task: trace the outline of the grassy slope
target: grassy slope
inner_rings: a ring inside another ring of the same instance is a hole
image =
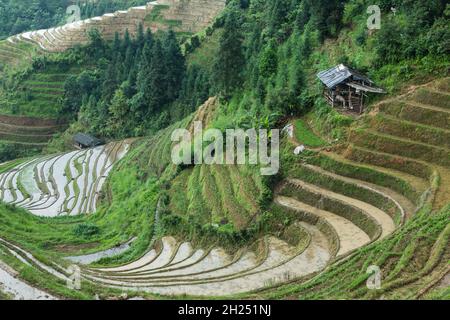
[[[301,143],[307,146],[312,148],[324,146],[326,144],[325,141],[313,133],[309,127],[308,129],[308,127],[304,120],[300,119],[295,120],[295,130],[294,132],[296,140]]]
[[[207,222],[221,220],[224,206],[232,214],[236,206],[250,210],[255,206],[245,197],[238,199],[242,187],[239,177],[246,177],[230,170],[211,173],[215,168],[202,168],[186,169],[178,176],[176,170],[169,165],[170,143],[168,136],[169,129],[156,136],[137,143],[134,149],[117,167],[109,180],[104,205],[96,214],[89,217],[62,218],[51,220],[33,217],[23,211],[6,206],[0,207],[0,235],[16,242],[41,256],[43,260],[57,259],[64,254],[55,249],[60,245],[70,245],[81,248],[77,252],[89,252],[109,247],[135,236],[139,236],[131,251],[114,259],[104,260],[104,264],[115,264],[131,260],[144,252],[150,242],[154,227],[153,215],[159,195],[167,190],[170,200],[169,208],[177,215],[183,217],[188,216],[185,208],[193,208],[190,214],[201,216],[210,212],[196,212],[195,209],[210,208],[215,219],[205,218]],[[448,260],[448,220],[450,216],[450,207],[443,208],[439,213],[431,214],[431,207],[427,205],[401,229],[389,238],[360,250],[348,260],[333,266],[309,282],[291,284],[259,293],[256,297],[316,299],[331,298],[411,298],[417,291],[413,286],[419,281],[418,276],[429,275],[433,267],[441,268]],[[363,67],[370,65],[370,57],[353,45],[352,32],[346,29],[338,40],[328,42],[314,54],[318,68],[324,68],[338,62],[342,53],[354,56],[356,65]],[[387,277],[382,290],[373,292],[364,287],[367,279],[366,268],[371,265],[379,265]],[[73,228],[80,223],[91,223],[100,226],[100,234],[88,239],[81,239],[73,234]],[[202,63],[210,60],[210,53],[216,45],[212,37],[190,59],[190,63]],[[166,232],[174,232],[186,238],[192,237],[199,242],[208,240],[205,234],[199,233],[194,236],[180,225],[173,229],[167,228]],[[397,81],[405,75],[395,72],[381,82],[392,90],[405,82]],[[398,189],[413,197],[415,192],[398,181],[384,180],[378,176],[372,178],[395,184]],[[319,139],[309,134],[304,127],[300,126],[303,139],[306,135],[312,146],[319,146]],[[22,275],[42,285],[32,270],[26,270]],[[272,223],[289,220],[289,216],[280,217],[273,213]],[[261,181],[254,181],[254,190],[264,191]],[[212,196],[217,198],[210,200],[207,193],[215,186],[217,191]],[[426,78],[421,72],[420,65],[426,62],[418,62],[418,76]],[[98,245],[95,249],[82,247],[93,243]],[[375,77],[381,79],[386,70],[381,70]],[[186,198],[180,193],[187,188],[189,192]],[[316,125],[324,119],[318,116]],[[245,167],[238,170],[244,171],[252,169]],[[272,229],[269,222],[266,230]],[[55,285],[54,290],[63,290]],[[403,291],[411,287],[410,293]],[[324,161],[319,158],[314,161]],[[229,231],[225,225],[224,231]]]

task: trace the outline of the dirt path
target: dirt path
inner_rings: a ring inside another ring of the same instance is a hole
[[[450,269],[449,267],[446,271],[445,275],[441,278],[436,287],[437,289],[446,288],[450,287]]]
[[[337,233],[339,238],[340,246],[337,256],[342,256],[366,244],[370,243],[370,239],[368,235],[350,221],[333,213],[319,209],[303,203],[291,198],[281,196],[277,196],[274,201],[279,205],[296,210],[308,212],[324,219],[334,228]]]
[[[449,116],[450,118],[450,110],[448,109],[441,108],[433,105],[428,105],[420,103],[416,101],[410,100],[399,100],[415,107],[431,110],[433,111],[447,113]]]
[[[424,84],[416,85],[410,85],[401,95],[393,96],[378,102],[372,106],[372,110],[370,114],[372,114],[372,112],[377,113],[378,111],[378,107],[383,104],[400,100],[408,97],[418,89],[423,88],[427,88],[431,87],[435,84],[436,80],[431,81]]]
[[[197,112],[195,117],[189,125],[188,130],[193,135],[196,128],[195,127],[195,123],[197,122],[201,122],[203,126],[203,129],[207,129],[206,128],[212,120],[213,117],[216,110],[218,106],[218,101],[217,97],[210,97],[204,104],[200,106]]]
[[[338,200],[353,206],[359,208],[367,214],[374,218],[381,227],[382,231],[380,238],[381,239],[387,236],[392,233],[395,229],[395,225],[391,217],[387,214],[381,210],[365,202],[336,193],[329,190],[323,189],[318,187],[314,185],[309,184],[297,179],[288,179],[288,181],[294,184],[318,194],[323,194],[330,198]]]

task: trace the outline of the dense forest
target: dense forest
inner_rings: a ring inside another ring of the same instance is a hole
[[[77,76],[68,77],[65,84],[65,102],[62,115],[70,114],[74,115],[79,114],[79,121],[91,131],[108,137],[123,138],[130,136],[144,135],[144,128],[157,130],[169,125],[168,106],[180,97],[185,72],[185,58],[182,53],[174,31],[153,36],[150,31],[144,32],[142,25],[135,39],[131,39],[127,32],[122,40],[116,33],[116,37],[112,44],[105,43],[97,33],[91,34],[92,42],[90,46],[75,53],[80,55],[85,64],[93,67],[89,70],[84,71]],[[206,94],[201,98],[207,98]]]
[[[32,69],[15,78],[23,79],[34,73],[51,71],[71,74],[65,81],[63,98],[53,108],[58,111],[52,114],[70,123],[75,122],[73,131],[81,130],[110,139],[149,135],[191,114],[210,96],[219,96],[226,107],[214,124],[220,129],[239,127],[269,127],[285,116],[298,115],[313,110],[322,125],[334,139],[343,136],[338,127],[347,125],[351,120],[326,106],[321,99],[321,89],[315,78],[316,73],[338,63],[344,63],[365,73],[389,91],[393,90],[400,80],[411,78],[420,70],[428,73],[439,69],[443,61],[448,60],[450,32],[448,26],[450,8],[446,1],[384,1],[380,3],[382,22],[381,30],[367,30],[369,0],[335,1],[291,0],[260,1],[232,0],[210,28],[196,35],[177,34],[171,31],[152,33],[141,26],[137,35],[116,35],[114,41],[105,41],[95,29],[90,32],[90,44],[74,48],[62,53],[34,58]],[[36,29],[62,23],[65,13],[63,9],[69,2],[29,1],[30,6],[25,9],[25,2],[8,4],[1,0],[0,19],[7,22],[0,27],[4,36],[28,29]],[[79,3],[83,18],[144,3],[144,1],[101,1]],[[2,85],[9,96],[20,96],[13,104],[10,97],[3,101],[13,115],[23,105],[33,105],[30,93],[15,90],[21,85],[3,80]],[[49,115],[47,106],[34,104],[34,114],[39,116],[38,106]],[[27,25],[20,26],[22,19]],[[327,46],[333,50],[325,52]]]
[[[110,0],[88,1],[60,0],[26,0],[22,1],[6,0],[0,0],[0,21],[2,22],[0,26],[0,39],[26,31],[44,29],[49,28],[53,26],[65,24],[67,20],[66,9],[73,4],[80,6],[80,17],[83,19],[122,9],[126,9],[131,6],[144,4],[148,1],[142,0]]]

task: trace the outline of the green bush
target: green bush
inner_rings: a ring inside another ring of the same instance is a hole
[[[100,234],[100,228],[95,225],[87,223],[83,223],[74,227],[73,232],[74,235],[79,237],[86,238],[91,238],[99,234]]]

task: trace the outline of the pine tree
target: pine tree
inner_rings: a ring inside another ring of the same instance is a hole
[[[71,74],[66,80],[64,84],[64,88],[65,92],[64,97],[64,107],[61,112],[61,115],[68,114],[72,114],[78,111],[77,107],[78,108],[81,102],[80,96],[79,94],[80,88],[77,80],[77,76]]]
[[[122,83],[121,88],[127,98],[132,98],[136,93],[136,85],[137,73],[136,68],[133,67],[129,72],[127,80]]]
[[[167,103],[167,87],[166,65],[165,56],[163,51],[161,42],[157,39],[151,47],[147,43],[144,47],[137,77],[137,93],[132,99],[131,105],[133,112],[136,112],[140,117],[145,117],[158,111]]]
[[[123,56],[121,52],[119,52],[115,58],[115,65],[117,69],[116,74],[116,84],[120,84],[128,78],[128,71],[129,70],[125,69],[124,60]]]
[[[134,51],[132,47],[133,46],[129,46],[126,51],[125,56],[123,63],[125,70],[127,73],[127,78],[130,71],[133,67],[134,59]]]
[[[105,52],[106,46],[105,42],[102,37],[100,33],[97,29],[93,29],[89,30],[88,35],[90,39],[90,44],[87,50],[88,55],[94,59],[96,60],[100,59],[105,56]]]
[[[127,49],[131,44],[132,43],[129,31],[127,28],[124,35],[124,38],[122,44],[121,50],[124,54],[125,53]]]
[[[154,45],[153,44],[154,38],[153,40],[153,35],[150,29],[147,29],[145,35],[145,43],[143,44],[146,44],[150,46]]]
[[[266,47],[263,52],[260,58],[259,65],[259,71],[261,76],[267,78],[271,76],[276,72],[278,63],[276,45],[274,41],[271,41]]]
[[[112,47],[113,53],[114,54],[120,52],[121,48],[121,41],[120,36],[118,32],[115,32],[115,35]]]
[[[288,0],[272,0],[269,2],[270,8],[268,11],[268,21],[269,33],[279,41],[284,40],[283,35],[281,30],[282,25],[286,22],[289,14],[289,6],[290,4]]]
[[[114,92],[117,87],[117,80],[118,76],[117,71],[118,71],[115,64],[115,61],[112,61],[109,65],[106,72],[102,86],[102,95],[105,101],[110,101],[111,98]]]
[[[185,59],[181,52],[181,50],[175,35],[174,31],[169,31],[166,36],[164,40],[164,46],[166,71],[167,95],[168,101],[174,101],[179,95],[181,87],[182,80],[184,76],[185,72]]]
[[[310,14],[305,5],[305,3],[303,0],[297,10],[296,18],[295,23],[295,27],[298,31],[302,32],[304,29],[310,18]]]
[[[146,44],[144,47],[139,64],[139,71],[137,74],[137,89],[138,91],[144,93],[144,91],[147,98],[148,96],[147,91],[150,91],[150,88],[148,88],[148,76],[150,72],[151,63],[152,57],[152,47]]]
[[[139,23],[136,40],[136,43],[137,47],[143,47],[144,45],[145,39],[144,28],[142,23]]]
[[[166,72],[167,72],[166,66],[167,66],[161,42],[158,39],[154,44],[152,50],[152,58],[150,62],[150,68],[147,79],[145,88],[144,97],[148,98],[148,109],[146,110],[146,114],[160,111],[164,105],[165,106],[168,101],[167,82]]]
[[[225,18],[224,29],[219,41],[219,50],[214,65],[214,76],[217,89],[226,97],[230,97],[233,92],[243,81],[243,76],[242,72],[245,65],[245,60],[243,52],[243,37],[241,31],[241,23],[239,17],[239,13],[235,7],[228,12]]]
[[[130,116],[130,111],[128,101],[124,93],[120,88],[114,94],[109,107],[109,111],[110,117],[108,121],[108,128],[109,136],[117,138],[123,138],[127,137],[128,133],[128,124],[132,123]]]
[[[308,59],[311,54],[313,49],[312,36],[309,25],[307,26],[306,26],[305,30],[301,38],[299,48],[298,50],[301,58],[304,60]]]

